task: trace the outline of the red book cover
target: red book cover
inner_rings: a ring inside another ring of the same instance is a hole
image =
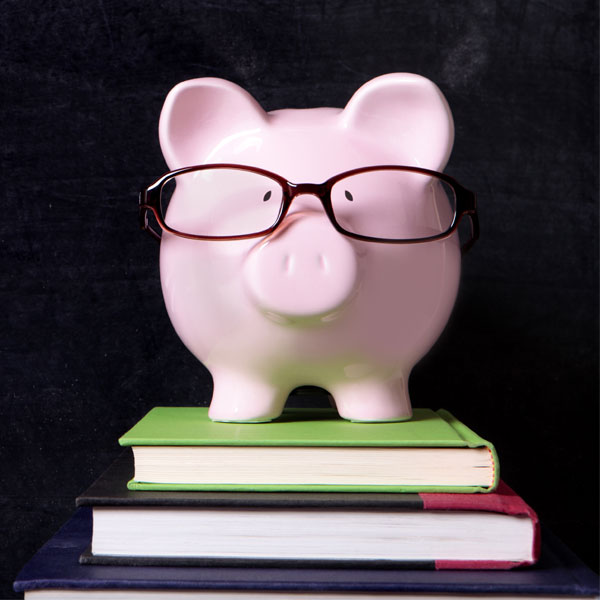
[[[540,526],[538,516],[530,506],[504,482],[500,481],[497,489],[493,492],[486,495],[433,493],[423,493],[419,494],[423,502],[423,510],[472,510],[493,512],[516,516],[524,516],[531,519],[534,533],[532,543],[532,560],[518,563],[503,561],[473,561],[435,560],[435,569],[506,569],[529,564],[534,564],[539,559],[541,544]]]

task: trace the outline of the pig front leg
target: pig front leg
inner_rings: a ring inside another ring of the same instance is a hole
[[[390,380],[368,379],[352,382],[345,382],[337,385],[330,390],[332,394],[339,414],[342,418],[357,422],[385,422],[409,420],[412,416],[412,411],[407,384],[407,379],[403,376],[398,376]]]
[[[288,396],[288,392],[267,383],[244,372],[229,369],[217,368],[211,368],[214,386],[213,395],[209,409],[209,418],[214,421],[229,422],[257,423],[270,421],[280,416]]]

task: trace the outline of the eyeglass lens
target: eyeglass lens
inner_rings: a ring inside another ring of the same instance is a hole
[[[161,211],[166,225],[179,232],[188,234],[206,236],[237,236],[255,233],[268,229],[277,222],[283,203],[283,191],[279,183],[265,176],[253,172],[234,169],[207,169],[188,172],[175,176],[166,182],[161,192]]]
[[[361,173],[347,177],[334,184],[331,193],[332,210],[339,225],[348,232],[375,238],[407,240],[433,237],[450,229],[454,219],[456,204],[454,189],[436,177],[424,173],[396,170],[378,170]]]

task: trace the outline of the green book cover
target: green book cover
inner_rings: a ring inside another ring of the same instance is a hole
[[[286,409],[280,418],[270,422],[253,424],[212,422],[208,417],[208,407],[155,407],[119,439],[120,446],[129,447],[152,446],[220,446],[325,447],[450,448],[488,448],[494,467],[493,484],[487,487],[471,486],[452,487],[422,486],[417,490],[414,486],[401,487],[377,486],[344,486],[344,491],[401,492],[489,492],[495,488],[499,480],[498,458],[494,446],[471,430],[447,411],[416,408],[410,421],[382,423],[356,423],[341,419],[333,409]],[[150,483],[133,480],[129,483],[129,489],[162,490],[248,490],[249,486],[232,484],[215,487],[209,484],[178,484]],[[340,486],[312,485],[308,486],[285,486],[285,490],[340,491]],[[259,485],[251,488],[260,491],[275,491],[282,488],[276,485]]]

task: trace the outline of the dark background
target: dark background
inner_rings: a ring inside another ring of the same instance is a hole
[[[0,3],[2,118],[1,320],[2,348],[0,459],[0,596],[12,597],[11,582],[22,565],[74,511],[74,499],[119,453],[117,438],[153,406],[209,402],[211,377],[175,336],[163,306],[158,273],[158,245],[137,229],[137,190],[165,172],[157,137],[158,116],[166,93],[179,81],[200,76],[226,77],[248,89],[265,108],[343,106],[360,85],[377,75],[397,71],[415,72],[433,79],[447,96],[456,121],[456,144],[446,171],[478,194],[482,239],[465,258],[461,291],[451,323],[434,349],[414,371],[410,385],[415,406],[446,407],[498,447],[503,477],[537,510],[542,519],[594,569],[598,560],[598,112],[597,10],[595,1],[393,1],[166,1],[100,0],[96,2],[5,0]]]

